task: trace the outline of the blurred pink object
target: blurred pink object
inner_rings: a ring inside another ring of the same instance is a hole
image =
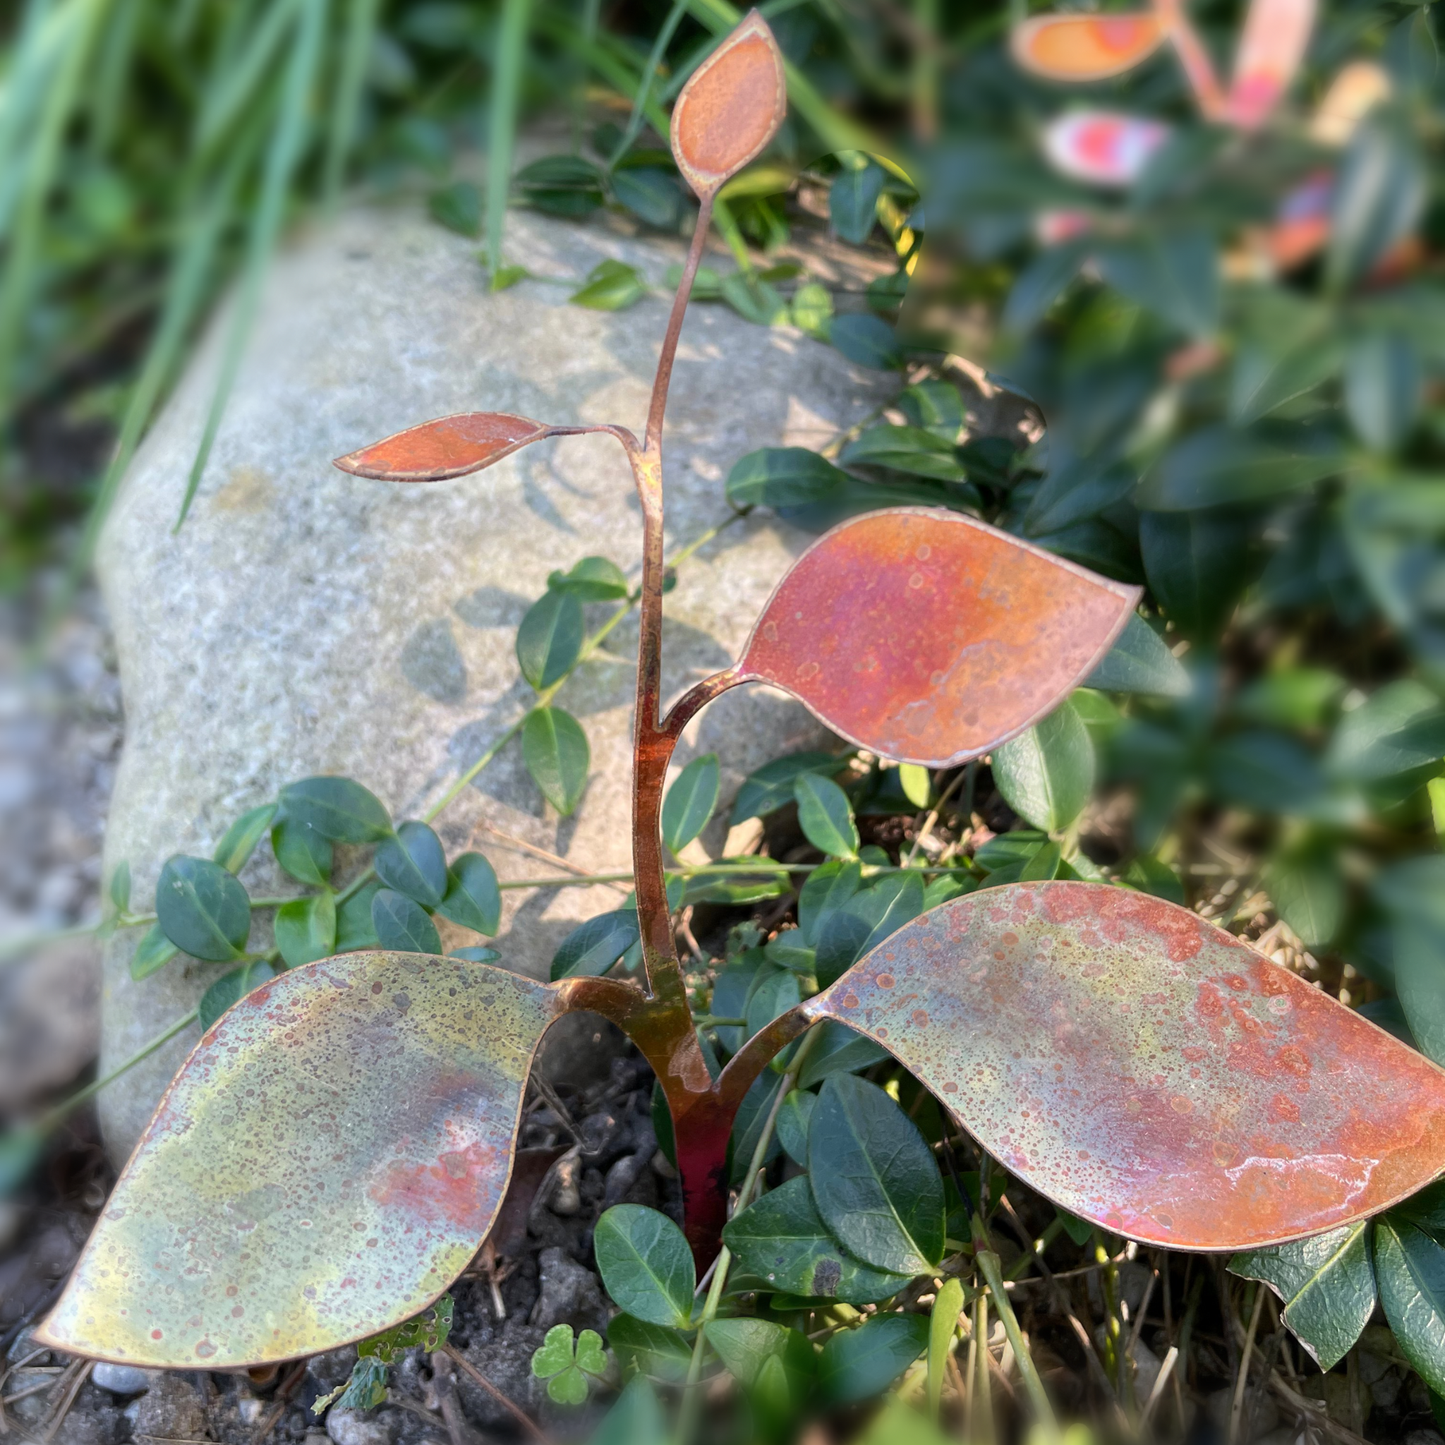
[[[1035,221],[1035,235],[1040,244],[1046,247],[1057,245],[1086,233],[1093,227],[1092,217],[1086,211],[1067,209],[1063,210],[1047,210],[1039,212]]]
[[[1128,186],[1139,176],[1150,158],[1168,138],[1171,129],[1160,122],[1109,112],[1088,110],[1068,113],[1053,120],[1044,131],[1043,144],[1046,156],[1061,175],[1099,185]]]
[[[1243,129],[1253,130],[1264,122],[1297,73],[1304,56],[1314,24],[1317,0],[1252,0],[1236,56],[1234,76],[1226,104],[1226,119]]]

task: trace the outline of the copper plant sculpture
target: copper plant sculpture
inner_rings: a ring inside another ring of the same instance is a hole
[[[672,117],[672,148],[702,207],[666,332],[642,441],[621,426],[553,426],[498,413],[434,420],[340,460],[357,475],[413,482],[462,476],[547,436],[605,431],[625,447],[643,508],[644,542],[635,733],[633,851],[646,980],[571,976],[546,985],[481,962],[388,952],[352,953],[297,967],[250,993],[205,1033],[161,1103],[40,1338],[66,1351],[146,1366],[236,1368],[308,1355],[378,1332],[422,1311],[462,1272],[489,1234],[508,1186],[529,1065],[548,1025],[570,1010],[592,1010],[624,1028],[657,1074],[673,1119],[690,1244],[700,1264],[713,1259],[726,1215],[728,1133],[742,1096],[779,1052],[820,1020],[845,1024],[886,1048],[1013,1174],[1057,1204],[1111,1231],[1172,1248],[1223,1251],[1288,1242],[1367,1217],[1419,1189],[1445,1168],[1445,1073],[1356,1014],[1186,909],[1126,889],[1083,882],[1017,883],[954,899],[914,919],[820,992],[761,1028],[712,1079],[691,1016],[666,900],[659,822],[665,770],[684,725],[724,689],[759,679],[788,690],[837,732],[884,756],[939,767],[984,755],[1049,713],[1092,670],[1131,615],[1139,594],[954,512],[902,507],[854,517],[820,539],[781,581],[737,663],[661,709],[662,432],[669,377],[716,190],[767,145],[785,113],[783,62],[766,24],[752,13],[685,86]]]

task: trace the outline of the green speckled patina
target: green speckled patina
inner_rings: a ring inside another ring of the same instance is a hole
[[[455,959],[363,952],[329,959],[286,973],[243,999],[204,1036],[169,1090],[111,1197],[62,1298],[42,1329],[45,1340],[61,1349],[130,1364],[222,1368],[308,1355],[376,1332],[417,1313],[446,1289],[469,1262],[497,1215],[509,1179],[525,1081],[538,1042],[558,1009],[554,990],[501,969]]]

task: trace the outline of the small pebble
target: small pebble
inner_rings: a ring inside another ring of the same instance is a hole
[[[99,1363],[94,1367],[91,1377],[96,1385],[118,1396],[131,1397],[143,1394],[150,1388],[150,1374],[140,1368],[112,1363]]]

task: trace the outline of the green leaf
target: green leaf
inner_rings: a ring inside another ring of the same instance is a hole
[[[358,844],[380,841],[391,833],[391,822],[386,810],[377,798],[358,783],[344,777],[323,776],[306,779],[283,787],[280,796],[280,805],[286,816],[308,824],[324,837],[339,842]]]
[[[398,1352],[420,1346],[427,1354],[438,1350],[447,1342],[453,1325],[455,1302],[449,1294],[441,1297],[434,1306],[420,1314],[359,1342],[357,1348],[360,1356],[378,1358],[388,1364],[393,1363]]]
[[[783,1100],[778,1111],[775,1127],[778,1140],[784,1151],[794,1163],[806,1168],[807,1158],[807,1136],[810,1119],[817,1100],[816,1094],[794,1089]]]
[[[1380,453],[1393,453],[1404,443],[1417,418],[1422,400],[1423,378],[1420,354],[1409,337],[1402,332],[1371,330],[1352,340],[1345,355],[1345,408],[1356,434],[1369,448]]]
[[[1242,342],[1236,354],[1232,371],[1228,415],[1230,422],[1242,426],[1266,416],[1331,379],[1340,369],[1343,354],[1337,338],[1315,334],[1286,351],[1264,338],[1250,338]]]
[[[1006,333],[1021,333],[1028,330],[1045,315],[1078,274],[1089,253],[1089,247],[1085,242],[1070,240],[1040,251],[1016,276],[1003,311],[1000,328]]]
[[[1152,694],[1179,697],[1190,695],[1192,685],[1189,675],[1173,655],[1159,634],[1136,614],[1132,614],[1110,651],[1090,675],[1085,686],[1107,692]]]
[[[547,1390],[549,1397],[558,1404],[579,1405],[586,1401],[588,1393],[586,1374],[601,1375],[607,1367],[601,1339],[592,1329],[583,1330],[576,1340],[574,1353],[573,1327],[567,1324],[560,1324],[549,1329],[542,1345],[533,1354],[530,1367],[534,1376],[548,1381]]]
[[[850,1074],[838,1073],[827,1078],[812,1117],[809,1135],[809,1175],[819,1213],[836,1238],[857,1257],[878,1268],[894,1273],[917,1274],[937,1265],[944,1249],[944,1189],[932,1152],[912,1121],[882,1089]]]
[[[584,217],[602,205],[604,199],[600,169],[581,157],[559,155],[539,159],[520,169],[511,180],[520,201],[548,214],[571,218]]]
[[[1183,333],[1200,338],[1210,337],[1219,326],[1220,286],[1218,255],[1213,238],[1201,228],[1168,233],[1150,229],[1128,240],[1105,245],[1095,255],[1105,282]]]
[[[667,791],[661,813],[661,832],[666,846],[675,854],[700,834],[709,821],[716,806],[720,787],[720,770],[717,754],[710,753],[695,759],[684,768]]]
[[[283,815],[273,828],[271,834],[272,846],[277,862],[286,873],[301,882],[318,887],[328,885],[333,864],[333,849],[331,841],[309,824]]]
[[[178,854],[166,861],[157,884],[155,905],[159,927],[179,950],[197,959],[225,962],[238,958],[246,945],[250,924],[250,902],[245,890],[232,874],[213,861]]]
[[[599,976],[605,973],[631,948],[638,943],[640,935],[638,917],[635,906],[609,912],[585,921],[566,936],[554,955],[550,967],[551,981],[570,976]]]
[[[126,913],[129,909],[132,883],[130,866],[128,860],[122,860],[112,872],[107,891],[109,901],[113,909],[120,914]]]
[[[591,309],[606,311],[615,311],[629,308],[647,294],[646,280],[637,269],[614,259],[603,261],[589,273],[586,284],[572,294],[570,300],[575,304]]]
[[[1221,631],[1246,583],[1250,568],[1248,522],[1231,512],[1143,512],[1139,522],[1139,539],[1144,568],[1152,594],[1184,637],[1195,639],[1214,637]]]
[[[916,808],[924,809],[928,808],[932,793],[931,775],[927,767],[914,764],[904,763],[899,766],[899,780],[903,790],[908,799]]]
[[[272,803],[248,810],[233,822],[213,851],[212,859],[233,874],[239,874],[270,826],[277,811],[277,805]]]
[[[1319,1236],[1272,1248],[1234,1255],[1228,1267],[1233,1274],[1267,1283],[1285,1304],[1283,1320],[1325,1372],[1333,1368],[1349,1351],[1368,1322],[1376,1304],[1376,1282],[1370,1247],[1371,1221],[1361,1221]]]
[[[138,945],[130,963],[130,977],[136,981],[144,979],[157,971],[177,955],[179,951],[166,935],[158,921],[145,934]]]
[[[837,1299],[855,1306],[890,1298],[908,1283],[910,1276],[875,1270],[845,1251],[830,1233],[817,1210],[808,1179],[798,1175],[737,1213],[723,1229],[724,1240],[735,1259],[730,1285],[738,1291],[763,1290],[812,1298]]]
[[[842,170],[835,178],[829,190],[829,208],[830,224],[834,233],[843,240],[859,246],[868,240],[875,224],[877,204],[882,195],[887,175],[880,165],[870,159],[860,168]]]
[[[860,1328],[835,1332],[824,1345],[817,1375],[824,1398],[834,1405],[867,1399],[883,1392],[928,1347],[930,1323],[925,1316],[914,1314],[888,1314],[871,1317]]]
[[[676,177],[662,168],[653,166],[620,167],[612,173],[612,189],[617,201],[649,225],[662,229],[675,231],[681,218],[683,203]]]
[[[848,313],[834,317],[830,329],[830,340],[833,346],[849,360],[873,369],[890,370],[901,368],[904,360],[903,350],[892,327],[879,317],[870,314]]]
[[[589,1441],[587,1445],[666,1445],[668,1437],[661,1405],[651,1384],[644,1375],[636,1375],[625,1387]]]
[[[1206,782],[1219,798],[1252,810],[1307,816],[1324,800],[1325,779],[1314,757],[1293,736],[1265,730],[1249,730],[1236,733],[1209,747],[1204,759]]]
[[[464,236],[474,238],[480,234],[482,219],[482,200],[478,188],[470,181],[459,181],[432,193],[428,201],[428,209],[432,218],[443,226]]]
[[[492,963],[500,961],[503,957],[501,951],[493,947],[485,946],[469,946],[451,950],[447,957],[464,959],[471,962],[482,963]]]
[[[549,591],[571,594],[584,603],[620,600],[631,594],[625,575],[616,564],[601,556],[590,556],[580,559],[566,574],[554,570],[548,577]]]
[[[618,1313],[608,1325],[608,1342],[624,1374],[638,1372],[671,1383],[681,1383],[686,1377],[694,1347],[682,1332],[672,1328],[643,1321],[625,1313]]]
[[[897,404],[912,426],[926,430],[952,443],[956,442],[966,420],[963,402],[956,386],[948,382],[939,380],[925,380],[909,386],[898,397]]]
[[[750,1390],[757,1384],[759,1375],[769,1360],[778,1360],[788,1373],[805,1380],[812,1372],[814,1349],[799,1331],[766,1320],[754,1318],[713,1319],[704,1327],[707,1340],[731,1374]]]
[[[509,289],[530,275],[526,267],[518,264],[501,265],[490,273],[489,290],[494,293]]]
[[[1433,920],[1416,916],[1405,916],[1396,919],[1390,935],[1392,946],[1395,988],[1411,1032],[1421,1051],[1438,1064],[1445,1060],[1445,932]],[[1440,907],[1437,893],[1430,901],[1435,908]]]
[[[287,967],[295,967],[332,955],[336,950],[336,909],[334,895],[328,890],[309,897],[293,900],[283,905],[277,910],[274,927],[275,942]]]
[[[932,432],[911,426],[879,425],[868,429],[843,449],[841,460],[848,463],[881,467],[904,473],[946,481],[966,482],[968,476],[952,442]]]
[[[405,895],[429,910],[438,907],[448,887],[448,872],[444,849],[438,836],[427,824],[417,821],[401,823],[394,835],[382,841],[375,852],[374,869],[384,886]]]
[[[1278,859],[1265,874],[1263,881],[1279,915],[1307,948],[1317,948],[1330,942],[1340,927],[1346,893],[1345,883],[1332,852],[1320,849],[1290,853]]]
[[[1050,715],[1024,733],[993,751],[993,779],[1004,798],[1023,819],[1048,832],[1062,831],[1076,819],[1087,802],[1093,786],[1095,769],[1093,748],[1088,733],[1073,706],[1066,700]]]
[[[335,949],[337,953],[377,947],[379,942],[372,920],[372,902],[380,888],[379,883],[368,883],[354,894],[338,903],[337,908]]]
[[[799,1088],[809,1089],[835,1073],[860,1071],[892,1056],[880,1045],[833,1019],[815,1026],[819,1031],[819,1038],[808,1054],[798,1080]],[[806,1111],[811,1118],[811,1107]]]
[[[1186,901],[1182,883],[1177,873],[1167,864],[1145,852],[1132,859],[1121,875],[1124,882],[1140,891],[1182,905]]]
[[[384,1403],[387,1395],[388,1365],[377,1357],[364,1355],[358,1357],[345,1384],[316,1399],[311,1406],[312,1412],[319,1415],[334,1406],[340,1409],[365,1411],[373,1409]]]
[[[458,856],[452,863],[448,872],[445,893],[436,910],[454,923],[486,936],[495,936],[500,925],[501,901],[497,877],[491,863],[482,854],[469,852]]]
[[[1445,751],[1445,709],[1437,696],[1417,680],[1403,679],[1379,687],[1364,703],[1343,715],[1329,746],[1326,764],[1334,775],[1356,782],[1376,781],[1437,764]]]
[[[1214,425],[1193,432],[1166,452],[1145,477],[1137,494],[1137,505],[1150,511],[1177,512],[1220,506],[1252,503],[1306,487],[1341,470],[1345,461],[1337,441],[1327,432],[1302,429],[1244,430]]]
[[[744,455],[733,467],[726,485],[726,496],[730,504],[738,509],[760,505],[776,509],[814,505],[837,500],[845,494],[851,484],[847,474],[816,453],[800,447],[764,448]]]
[[[856,854],[859,844],[859,837],[850,803],[842,788],[828,778],[807,771],[794,780],[794,795],[797,801],[799,825],[811,844],[830,857],[850,857]]]
[[[815,945],[819,925],[828,913],[844,907],[861,888],[862,865],[856,861],[833,859],[821,865],[809,874],[800,891],[798,906],[798,922],[803,944],[810,948]]]
[[[841,909],[836,910],[818,924],[816,939],[816,970],[819,983],[824,986],[832,982],[849,966],[922,911],[924,892],[923,876],[914,871],[882,877],[855,895]]]
[[[423,908],[407,896],[386,888],[381,888],[373,895],[371,906],[372,923],[381,949],[433,955],[442,955],[441,939],[433,922]]]
[[[798,288],[792,297],[790,315],[793,324],[815,339],[827,341],[834,310],[831,294],[825,287],[815,282],[809,282]]]
[[[951,1354],[963,1304],[963,1286],[956,1277],[949,1277],[939,1288],[930,1314],[929,1330],[927,1390],[931,1417],[937,1421],[940,1405],[942,1385],[948,1359]]]
[[[687,1329],[691,1322],[696,1277],[691,1252],[681,1230],[666,1215],[639,1205],[621,1204],[604,1211],[594,1231],[594,1254],[605,1286],[612,1300],[629,1314],[649,1323]]]
[[[586,785],[590,760],[590,750],[585,733],[574,717],[560,707],[535,708],[527,717],[523,726],[523,754],[525,765],[544,796],[562,816],[568,816],[575,810]]]
[[[203,1032],[208,1030],[225,1012],[248,993],[275,976],[275,972],[265,960],[257,959],[225,974],[208,988],[203,995],[197,1009],[198,1021]]]
[[[1243,718],[1284,729],[1313,729],[1321,724],[1331,703],[1345,691],[1346,683],[1338,674],[1323,668],[1286,667],[1265,674],[1242,690],[1234,700],[1235,711]]]
[[[1403,118],[1380,109],[1360,123],[1349,142],[1332,196],[1329,238],[1325,269],[1327,282],[1332,289],[1344,288],[1367,275],[1394,245],[1414,228],[1425,204],[1428,177],[1418,148]]]
[[[773,760],[747,777],[736,796],[730,818],[730,827],[756,816],[764,816],[795,801],[794,783],[799,777],[808,773],[830,776],[838,772],[846,762],[845,758],[821,752],[805,751]]]
[[[1391,1214],[1376,1221],[1374,1237],[1375,1272],[1381,1304],[1403,1354],[1433,1392],[1445,1394],[1445,1248],[1413,1225]]]
[[[529,609],[517,631],[516,654],[524,676],[535,689],[545,688],[565,677],[577,661],[583,644],[585,629],[581,603],[571,591],[557,591],[550,589]]]
[[[755,274],[751,275],[741,272],[735,272],[722,278],[720,285],[720,296],[741,316],[752,324],[766,326],[785,324],[789,318],[787,304],[782,295],[775,287]]]

